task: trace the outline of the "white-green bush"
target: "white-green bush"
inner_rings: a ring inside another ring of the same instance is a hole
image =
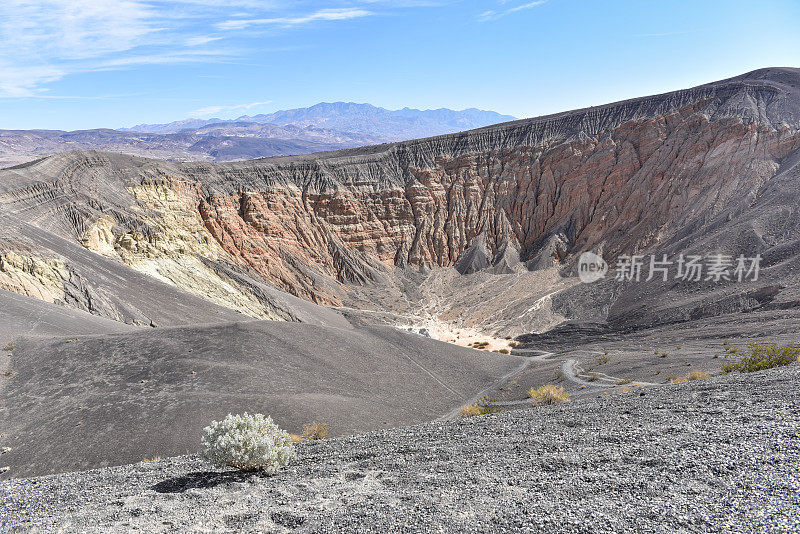
[[[229,415],[222,421],[214,421],[203,430],[203,455],[216,465],[233,467],[245,471],[261,470],[267,474],[274,474],[296,457],[295,451],[289,433],[281,429],[270,418],[260,414],[250,414],[246,413],[239,415]]]

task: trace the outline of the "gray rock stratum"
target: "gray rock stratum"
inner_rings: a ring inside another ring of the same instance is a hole
[[[0,529],[9,532],[21,530],[75,532],[117,531],[178,532],[487,532],[510,531],[557,532],[717,532],[736,533],[797,532],[800,527],[800,457],[799,365],[744,376],[739,375],[615,396],[578,401],[558,406],[536,408],[454,422],[428,424],[300,445],[296,462],[272,478],[216,470],[194,455],[112,468],[0,483]]]

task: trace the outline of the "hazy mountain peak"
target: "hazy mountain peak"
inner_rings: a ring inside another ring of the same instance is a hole
[[[473,108],[454,110],[443,108],[423,110],[407,107],[397,110],[390,110],[367,103],[339,102],[321,102],[309,107],[277,111],[269,114],[243,115],[233,120],[209,119],[187,119],[164,124],[143,124],[119,130],[134,132],[169,134],[202,128],[209,124],[232,123],[266,123],[284,126],[292,125],[300,127],[314,126],[351,134],[367,135],[379,141],[395,141],[451,133],[512,120],[516,117]]]

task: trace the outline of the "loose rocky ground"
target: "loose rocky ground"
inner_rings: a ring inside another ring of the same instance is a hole
[[[519,530],[560,532],[792,532],[800,528],[800,456],[799,365],[747,375],[732,375],[616,396],[580,400],[558,406],[534,408],[452,422],[441,422],[299,445],[299,459],[285,471],[268,478],[216,470],[194,455],[78,473],[6,481],[0,484],[0,531],[53,530],[89,532],[102,530],[272,532],[380,532],[391,531],[446,532]]]

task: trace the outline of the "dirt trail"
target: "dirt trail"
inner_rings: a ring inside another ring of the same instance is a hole
[[[591,373],[590,375],[597,378],[589,381],[581,368],[577,358],[566,358],[561,365],[561,369],[564,379],[584,387],[596,390],[609,390],[619,385],[624,385],[630,387],[644,387],[663,386],[663,384],[641,381],[624,382],[623,379],[602,373]],[[535,349],[515,349],[511,351],[512,355],[526,356],[525,361],[517,369],[513,370],[482,391],[440,418],[440,420],[452,420],[460,417],[460,411],[462,406],[476,403],[483,397],[488,395],[499,388],[508,384],[515,377],[535,362],[544,362],[559,359],[559,354],[552,352]],[[531,400],[527,398],[518,400],[494,402],[499,408],[518,406],[526,406],[531,404]],[[602,355],[602,352],[585,350],[586,354],[597,355]]]

